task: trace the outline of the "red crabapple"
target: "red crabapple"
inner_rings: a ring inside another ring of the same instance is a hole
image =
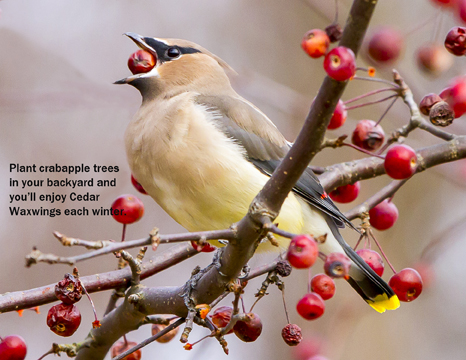
[[[351,264],[351,260],[343,253],[334,252],[327,255],[324,265],[324,270],[327,275],[333,278],[348,278],[349,271]]]
[[[287,253],[287,259],[290,264],[291,265],[296,268],[308,268],[312,266],[315,262],[317,258],[318,254],[318,249],[316,241],[312,237],[308,235],[299,235],[292,238]]]
[[[294,324],[287,324],[282,330],[282,337],[288,346],[295,346],[299,344],[302,340],[302,334],[301,329],[298,325]]]
[[[384,162],[384,167],[387,174],[394,179],[407,179],[415,173],[417,166],[417,156],[415,151],[410,147],[404,144],[398,144],[391,147],[387,152]]]
[[[304,36],[301,43],[302,48],[310,57],[314,58],[318,58],[322,56],[326,53],[330,43],[330,40],[326,32],[320,29],[314,29],[307,32]]]
[[[438,44],[432,43],[423,46],[419,48],[416,54],[417,59],[417,63],[421,70],[428,74],[433,76],[437,76],[443,73],[449,69],[453,64],[453,59],[450,54],[446,51],[444,47]]]
[[[111,351],[111,357],[113,358],[121,354],[137,345],[137,343],[132,341],[127,341],[127,343],[124,342],[126,341],[118,341],[112,346]],[[139,349],[134,352],[124,357],[122,360],[140,360],[142,356],[141,351],[141,349]]]
[[[404,45],[404,41],[402,35],[397,30],[388,27],[384,27],[379,29],[371,35],[368,45],[368,53],[372,59],[378,62],[391,62],[397,60],[401,53],[403,49]]]
[[[78,308],[72,304],[68,304],[60,303],[50,308],[47,317],[47,324],[51,330],[55,333],[60,336],[67,337],[71,336],[78,328],[81,322],[81,315]]]
[[[395,204],[389,199],[386,199],[380,203],[370,210],[369,213],[370,218],[369,219],[371,226],[378,230],[384,230],[388,229],[392,227],[396,221],[398,217],[398,210]]]
[[[327,125],[327,129],[333,130],[338,128],[342,126],[345,122],[347,118],[347,111],[344,104],[342,100],[339,100],[328,126]]]
[[[27,351],[27,347],[25,341],[21,336],[17,335],[10,335],[0,339],[0,359],[5,360],[21,360],[25,359]]]
[[[150,53],[144,50],[138,50],[132,54],[128,60],[128,67],[133,74],[146,73],[153,69],[156,63],[156,58]]]
[[[384,269],[384,264],[382,259],[379,253],[373,250],[369,249],[361,249],[356,251],[359,256],[368,264],[375,273],[381,277],[383,275]]]
[[[337,81],[344,81],[348,80],[354,76],[356,71],[356,62],[354,52],[350,49],[342,46],[338,46],[330,51],[325,57],[324,62],[324,68],[329,77]]]
[[[320,295],[323,300],[327,300],[333,297],[335,293],[335,283],[332,278],[325,274],[316,274],[311,280],[311,291],[316,293]]]
[[[405,268],[396,274],[392,276],[389,281],[389,285],[393,290],[398,297],[400,301],[408,302],[414,300],[421,294],[423,285],[422,279],[418,272],[414,269],[410,268]]]
[[[162,343],[167,343],[169,342],[177,335],[179,328],[177,327],[156,339],[157,342]],[[158,333],[167,327],[169,325],[157,324],[153,324],[151,328],[152,337]]]
[[[380,148],[383,143],[385,139],[385,134],[380,124],[378,126],[375,121],[369,120],[360,120],[357,125],[352,135],[352,143],[357,146],[365,150],[374,151]]]
[[[211,316],[211,319],[214,324],[219,328],[223,328],[228,325],[229,321],[230,323],[231,316],[233,312],[233,308],[230,306],[220,306],[219,308],[215,309]],[[232,328],[228,333],[228,334],[233,332]]]
[[[246,315],[248,319],[246,320],[238,320],[233,328],[235,335],[241,340],[245,342],[252,342],[256,340],[260,335],[262,331],[262,324],[261,320],[257,314],[253,313],[248,313],[244,315]]]
[[[421,113],[427,116],[429,116],[430,111],[433,105],[443,100],[442,99],[442,98],[438,95],[434,93],[430,93],[424,96],[419,104],[419,109]]]
[[[122,195],[116,199],[111,206],[113,218],[118,222],[125,224],[130,224],[135,222],[139,220],[143,216],[144,212],[144,205],[140,199],[133,195]]]
[[[447,34],[444,44],[446,49],[452,54],[457,56],[461,56],[466,54],[466,28],[462,27],[452,27]]]
[[[360,189],[360,182],[358,181],[357,183],[351,184],[341,186],[334,190],[329,193],[330,198],[335,201],[341,203],[348,203],[354,201],[357,197],[359,193]]]
[[[325,308],[325,304],[321,296],[316,293],[312,292],[303,296],[298,302],[296,307],[297,311],[304,319],[309,320],[313,320],[318,318],[324,314]]]

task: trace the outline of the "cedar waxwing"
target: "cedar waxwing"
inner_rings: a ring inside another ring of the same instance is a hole
[[[157,61],[155,67],[148,72],[136,74],[115,82],[119,84],[130,84],[139,90],[142,96],[142,105],[125,132],[125,143],[128,160],[133,175],[146,191],[168,214],[189,231],[201,231],[227,228],[245,216],[250,204],[288,151],[290,144],[270,120],[259,109],[236,93],[231,86],[227,73],[232,70],[223,60],[196,44],[183,40],[150,38],[131,33],[126,33],[140,48],[151,53]],[[318,247],[324,253],[339,252],[344,253],[352,260],[349,283],[375,310],[382,312],[398,308],[400,303],[393,291],[355,252],[343,239],[337,227],[353,226],[326,195],[312,169],[307,169],[285,201],[276,220],[284,230],[298,234],[305,233],[317,236],[327,234],[326,241]],[[278,238],[281,248],[287,248],[288,239]],[[268,241],[259,246],[259,250],[271,246]]]

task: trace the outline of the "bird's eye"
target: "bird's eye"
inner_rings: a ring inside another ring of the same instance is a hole
[[[167,56],[171,58],[175,58],[179,56],[180,56],[180,51],[179,49],[175,47],[172,47],[168,49],[166,53],[167,53]]]

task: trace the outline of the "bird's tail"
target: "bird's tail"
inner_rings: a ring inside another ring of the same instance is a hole
[[[387,283],[375,273],[369,265],[346,243],[339,232],[337,227],[331,218],[327,218],[327,222],[334,236],[343,248],[346,255],[351,259],[353,263],[350,269],[348,282],[370,306],[380,313],[382,313],[388,310],[396,310],[400,305],[399,299]]]

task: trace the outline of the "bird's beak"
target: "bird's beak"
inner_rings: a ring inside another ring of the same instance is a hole
[[[155,50],[147,44],[142,36],[138,34],[130,32],[123,34],[128,37],[141,49],[146,51],[150,53],[154,56],[155,59],[157,59],[157,54]],[[142,76],[146,74],[144,73],[140,73],[115,81],[114,84],[127,84],[131,82],[136,79],[140,78]]]

